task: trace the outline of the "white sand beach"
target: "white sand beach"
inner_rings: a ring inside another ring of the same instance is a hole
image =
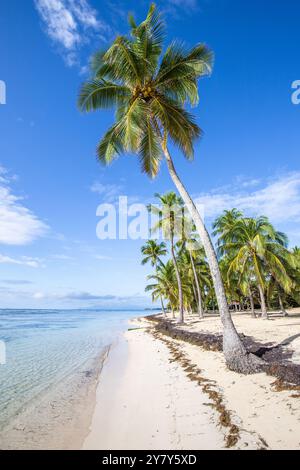
[[[166,346],[153,338],[142,330],[134,330],[126,333],[126,339],[128,343],[128,360],[120,377],[116,378],[109,359],[102,372],[97,394],[97,403],[90,433],[84,443],[84,449],[203,449],[211,448],[216,449],[223,447],[224,441],[222,433],[214,424],[215,417],[213,412],[204,404],[207,400],[203,393],[187,378],[179,365],[169,363],[169,353]],[[114,354],[120,356],[120,350]],[[112,362],[116,363],[116,356]],[[114,384],[115,388],[110,387]]]
[[[124,340],[110,354],[103,368],[98,386],[96,405],[89,433],[84,442],[83,449],[222,449],[228,447],[235,449],[300,449],[300,406],[299,391],[276,391],[273,385],[275,378],[262,373],[246,376],[229,371],[220,352],[206,351],[198,346],[169,338],[163,335],[154,337],[152,333],[154,328],[152,323],[142,320],[137,323],[140,328],[127,331]],[[280,342],[300,332],[300,323],[298,315],[286,318],[278,317],[267,321],[251,318],[247,315],[235,315],[234,319],[238,329],[265,342]],[[220,327],[219,318],[207,318],[199,322],[194,316],[188,319],[185,328],[204,331],[217,332]],[[174,350],[184,355],[185,361],[193,366],[203,382],[191,380],[187,371],[174,357]],[[230,423],[220,424],[221,410],[230,417]],[[299,339],[295,338],[293,345],[296,350],[292,358],[299,358]],[[216,396],[222,404],[223,408],[215,406],[211,397]],[[233,441],[229,439],[232,430],[237,433]],[[214,393],[209,395],[208,389]]]

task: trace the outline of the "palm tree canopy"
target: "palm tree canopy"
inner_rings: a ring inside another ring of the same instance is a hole
[[[288,256],[288,252],[286,248],[288,241],[285,234],[276,230],[266,217],[262,216],[257,218],[238,218],[232,225],[231,229],[225,228],[223,233],[221,233],[218,245],[219,253],[223,255],[230,254],[230,262],[227,275],[228,279],[232,270],[243,272],[249,268],[249,263],[253,263],[252,264],[256,277],[262,286],[265,285],[265,280],[267,275],[273,276],[282,286],[287,291],[291,288],[291,283],[285,267],[285,263]]]
[[[157,241],[153,240],[148,240],[145,245],[141,247],[141,252],[144,256],[141,263],[144,265],[150,262],[152,266],[156,266],[159,262],[162,266],[163,264],[162,260],[161,262],[161,257],[166,255],[167,254],[167,250],[166,245],[164,242],[158,243]]]
[[[243,212],[237,209],[238,208],[234,208],[230,210],[224,210],[224,212],[214,221],[213,226],[213,236],[215,236],[220,235],[220,236],[219,240],[223,240],[225,239],[227,234],[232,232],[233,227],[237,220],[240,220],[243,216]]]
[[[162,266],[158,266],[156,273],[146,278],[152,282],[146,286],[145,291],[148,292],[150,291],[152,294],[152,299],[157,300],[161,295],[170,301],[171,305],[176,306],[178,297],[177,289],[177,285],[175,271],[173,262],[170,259],[166,264]]]
[[[196,138],[200,137],[202,132],[195,122],[194,118],[185,108],[185,104],[197,105],[198,101],[198,81],[200,77],[210,74],[212,69],[213,54],[205,44],[199,44],[188,50],[182,43],[172,42],[164,53],[162,52],[165,27],[163,20],[153,3],[145,20],[137,26],[133,17],[129,17],[130,36],[119,36],[107,50],[96,53],[91,62],[92,77],[81,88],[78,103],[81,110],[88,112],[111,107],[116,107],[116,121],[106,133],[98,144],[97,153],[100,163],[109,164],[118,156],[126,152],[132,152],[138,154],[143,171],[151,177],[157,176],[162,155],[162,146],[166,145],[168,138],[181,149],[187,158],[193,158],[193,144]]]
[[[152,214],[156,215],[158,219],[151,229],[151,233],[156,233],[160,230],[162,230],[162,234],[165,239],[169,240],[177,236],[180,239],[186,239],[186,234],[190,232],[191,222],[189,217],[187,216],[185,207],[181,198],[177,196],[175,192],[171,191],[163,195],[156,193],[155,195],[159,201],[159,206],[154,205],[152,204],[148,205],[148,209]]]

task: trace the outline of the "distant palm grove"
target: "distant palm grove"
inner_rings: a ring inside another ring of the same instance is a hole
[[[230,308],[234,311],[248,311],[254,317],[268,318],[268,310],[280,310],[283,315],[287,315],[286,308],[299,305],[300,299],[300,249],[296,247],[289,251],[287,237],[284,233],[277,231],[266,217],[262,216],[254,218],[245,216],[242,212],[234,208],[223,212],[213,223],[213,234],[216,239],[216,247],[227,299]],[[217,308],[217,301],[205,252],[195,229],[188,220],[184,220],[183,201],[171,192],[159,197],[160,208],[150,206],[148,210],[155,210],[160,217],[154,232],[161,226],[164,241],[150,239],[141,249],[143,257],[142,264],[150,263],[154,268],[153,274],[149,275],[146,291],[151,293],[153,301],[160,301],[163,313],[169,310],[174,318],[178,316],[179,322],[184,320],[180,315],[180,304],[183,303],[184,312],[193,313],[202,319],[205,312],[215,312]],[[185,227],[184,234],[181,228]]]

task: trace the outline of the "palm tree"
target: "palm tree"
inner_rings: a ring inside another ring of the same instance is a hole
[[[151,263],[152,267],[157,267],[158,263],[159,264],[163,266],[164,264],[161,259],[161,257],[166,255],[167,253],[167,248],[165,243],[163,242],[159,243],[155,240],[151,239],[147,241],[145,245],[141,247],[141,251],[144,256],[141,263],[143,265],[147,264],[149,262]]]
[[[174,313],[175,309],[178,304],[178,298],[177,285],[175,271],[173,262],[170,260],[164,265],[159,265],[157,269],[155,274],[147,276],[147,279],[153,281],[145,287],[146,292],[152,291],[152,300],[157,300],[161,296],[168,300],[171,311],[174,319]]]
[[[220,236],[219,240],[224,240],[228,234],[231,234],[233,227],[237,220],[240,220],[243,216],[243,212],[237,209],[238,208],[234,208],[230,210],[224,210],[222,214],[214,221],[212,225],[213,229],[213,236]]]
[[[161,259],[161,257],[167,254],[166,244],[164,242],[158,243],[154,240],[148,240],[145,245],[141,247],[141,251],[144,256],[141,263],[143,265],[147,264],[149,261],[151,265],[157,269],[158,265],[165,266]],[[159,295],[163,313],[166,314],[165,309],[162,297],[163,296]]]
[[[132,16],[130,17],[131,37],[119,36],[107,50],[96,53],[92,61],[92,78],[82,86],[79,98],[79,107],[86,112],[116,106],[116,121],[103,137],[97,148],[98,159],[105,164],[109,164],[119,155],[126,152],[138,153],[142,170],[151,177],[156,177],[163,155],[171,177],[193,220],[205,250],[211,273],[224,329],[223,336],[223,349],[228,367],[241,372],[251,372],[257,370],[257,362],[252,355],[248,354],[238,335],[229,312],[223,283],[215,251],[210,237],[196,206],[177,173],[169,149],[170,142],[178,146],[186,158],[193,159],[194,141],[203,134],[191,114],[184,109],[186,104],[196,105],[198,101],[198,80],[212,72],[213,53],[203,44],[198,44],[188,51],[180,42],[173,41],[162,56],[164,32],[164,22],[153,3],[144,22],[138,25]]]
[[[185,232],[182,237],[177,243],[180,249],[180,260],[182,265],[186,267],[188,274],[191,269],[193,279],[195,286],[195,296],[197,305],[198,315],[201,320],[204,316],[204,312],[202,296],[199,280],[199,276],[201,279],[201,283],[208,285],[209,284],[208,277],[206,269],[203,269],[205,266],[205,260],[204,262],[205,254],[203,248],[199,243],[196,236],[193,234],[194,228],[193,226],[191,231],[187,234],[187,227],[185,228]],[[201,269],[197,268],[201,266]],[[185,223],[186,226],[189,224]]]
[[[280,232],[277,232],[266,217],[261,216],[257,218],[238,218],[232,227],[232,229],[221,235],[218,243],[220,254],[233,253],[228,270],[229,275],[231,271],[243,272],[251,266],[257,283],[260,297],[262,315],[263,319],[268,317],[265,299],[266,279],[269,270],[271,271],[276,279],[281,283],[287,285],[287,273],[282,259],[286,242],[285,235]]]
[[[175,244],[174,242],[175,236],[181,236],[184,222],[183,207],[183,202],[174,192],[170,192],[163,195],[156,194],[155,196],[159,199],[160,205],[159,207],[150,204],[148,208],[151,213],[158,216],[158,220],[150,230],[154,233],[161,229],[163,234],[164,238],[170,240],[170,249],[176,275],[178,287],[179,301],[179,323],[184,323],[184,311],[182,285],[181,278],[175,253]]]
[[[300,288],[299,290],[300,282],[300,248],[296,246],[289,252],[288,259],[288,261],[287,268],[290,279],[291,277],[292,282],[291,295],[290,293],[291,299],[295,300],[299,305],[300,301]]]

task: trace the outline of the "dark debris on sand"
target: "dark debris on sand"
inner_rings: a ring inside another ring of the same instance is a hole
[[[249,352],[251,352],[265,361],[265,365],[261,369],[269,375],[273,376],[277,379],[274,383],[275,390],[291,390],[300,391],[300,364],[296,364],[291,361],[293,351],[285,348],[281,345],[270,343],[264,344],[255,340],[254,338],[240,334],[241,339]],[[147,320],[154,322],[156,331],[177,340],[181,340],[201,347],[206,350],[222,352],[222,335],[200,332],[188,331],[171,321],[164,319],[157,315],[147,316]]]

